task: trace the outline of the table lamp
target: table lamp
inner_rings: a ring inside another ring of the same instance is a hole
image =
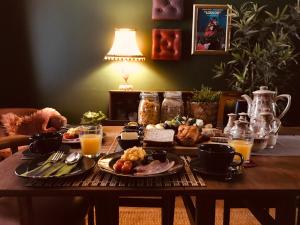
[[[129,84],[128,85],[129,72],[126,67],[128,62],[143,61],[145,60],[145,58],[139,49],[137,45],[136,38],[136,31],[133,29],[122,28],[118,28],[116,29],[115,30],[115,35],[113,44],[111,48],[104,58],[105,60],[120,61],[124,62],[121,70],[123,79],[125,80],[125,84],[121,84],[119,85],[119,89],[124,90],[132,90],[133,86]]]

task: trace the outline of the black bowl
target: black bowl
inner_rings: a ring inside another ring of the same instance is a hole
[[[144,135],[143,134],[144,127],[140,125],[133,125],[135,126],[131,125],[125,124],[123,128],[123,131],[128,132],[136,132],[140,135]]]
[[[167,151],[163,150],[156,150],[158,151],[153,151],[152,153],[152,157],[154,160],[158,160],[162,162],[165,162],[167,158]]]
[[[123,150],[125,150],[129,148],[131,148],[135,146],[137,146],[137,147],[142,145],[141,140],[140,138],[133,140],[122,140],[120,134],[117,138],[117,140],[120,146]]]

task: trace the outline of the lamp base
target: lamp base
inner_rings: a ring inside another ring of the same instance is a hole
[[[128,91],[133,90],[133,85],[129,84],[120,84],[119,87],[120,90],[123,90]]]

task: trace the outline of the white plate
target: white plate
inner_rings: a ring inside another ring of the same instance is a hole
[[[71,139],[64,139],[63,137],[62,142],[63,143],[80,143],[80,139],[79,138]]]

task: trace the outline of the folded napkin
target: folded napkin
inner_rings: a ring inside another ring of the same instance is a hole
[[[28,177],[36,175],[40,172],[45,170],[50,167],[51,167],[52,163],[50,163],[51,160],[54,156],[55,152],[53,153],[48,157],[46,161],[45,161],[39,166],[31,170],[24,172],[26,173],[20,174],[23,176],[28,176]]]
[[[78,165],[78,162],[70,165],[66,164],[56,172],[55,176],[58,177],[68,174]]]
[[[71,164],[66,164],[64,161],[65,157],[56,162],[52,163],[50,161],[53,157],[54,152],[52,155],[50,155],[48,159],[39,166],[32,170],[26,172],[22,174],[22,176],[33,177],[43,177],[47,178],[47,177],[52,176],[59,177],[68,174],[77,166],[80,161],[80,159],[78,162]]]
[[[71,172],[73,168],[75,168],[77,166],[78,162],[73,164],[67,164],[63,161],[61,161],[54,164],[48,168],[43,172],[40,174],[38,175],[41,177],[45,177],[45,178],[50,176],[59,177],[67,174]]]

